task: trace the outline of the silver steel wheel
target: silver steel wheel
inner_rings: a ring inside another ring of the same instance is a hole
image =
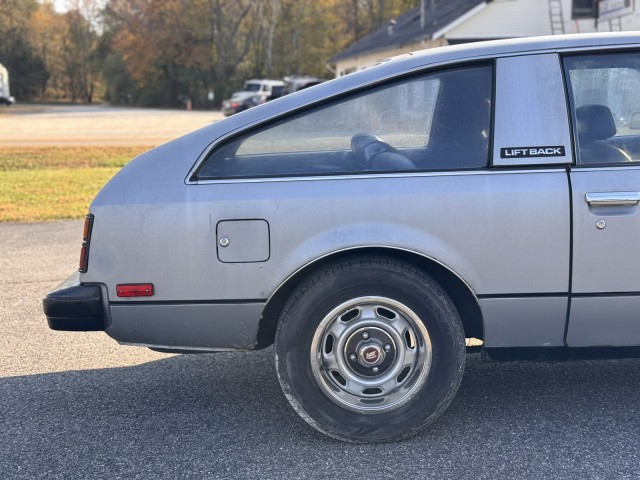
[[[313,375],[324,394],[341,407],[358,413],[373,414],[392,411],[404,405],[419,392],[427,377],[431,366],[432,352],[430,337],[422,321],[409,307],[392,299],[383,297],[358,297],[350,300],[338,306],[326,315],[319,325],[312,340],[310,356]]]

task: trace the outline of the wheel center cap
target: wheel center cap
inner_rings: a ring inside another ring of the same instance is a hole
[[[372,366],[379,365],[384,359],[384,350],[380,346],[373,344],[369,344],[361,347],[358,353],[359,353],[358,357],[362,364],[366,366]]]

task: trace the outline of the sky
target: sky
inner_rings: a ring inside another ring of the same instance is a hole
[[[55,10],[59,12],[63,12],[67,10],[66,3],[67,5],[67,0],[55,0],[53,1]]]

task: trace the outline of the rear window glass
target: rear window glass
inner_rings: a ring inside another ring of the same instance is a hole
[[[478,168],[487,164],[491,110],[492,66],[481,66],[446,70],[407,79],[371,89],[316,107],[227,141],[213,151],[197,172],[197,179],[238,178],[267,176],[320,175],[458,168]]]

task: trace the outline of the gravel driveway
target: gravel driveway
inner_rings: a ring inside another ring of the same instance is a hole
[[[2,479],[71,478],[142,478],[278,478],[296,479],[353,478],[516,479],[636,479],[640,462],[640,410],[638,403],[640,360],[615,360],[556,363],[549,362],[493,363],[470,354],[462,385],[451,407],[425,434],[405,442],[378,445],[356,445],[337,442],[315,433],[295,415],[278,389],[271,349],[247,354],[165,355],[140,348],[120,346],[103,334],[51,332],[39,306],[43,295],[71,272],[76,264],[82,226],[81,221],[40,224],[0,224],[0,475]]]

